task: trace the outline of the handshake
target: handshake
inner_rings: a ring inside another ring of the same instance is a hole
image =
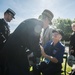
[[[29,49],[27,50],[26,50],[28,58],[29,64],[30,65],[34,65],[36,62],[36,57],[34,57],[33,51],[32,53]]]

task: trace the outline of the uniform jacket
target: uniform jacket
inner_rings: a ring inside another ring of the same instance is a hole
[[[8,37],[10,33],[9,27],[8,24],[3,20],[5,19],[0,19],[0,50],[3,48],[4,44],[8,38]]]

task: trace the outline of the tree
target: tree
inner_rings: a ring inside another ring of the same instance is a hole
[[[72,31],[71,26],[72,22],[75,22],[75,18],[73,21],[69,19],[65,19],[60,18],[56,19],[53,21],[53,25],[60,29],[64,32],[64,35],[63,40],[68,41],[69,41],[70,33],[71,35]]]

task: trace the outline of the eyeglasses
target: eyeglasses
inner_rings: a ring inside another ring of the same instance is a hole
[[[51,35],[59,35],[59,33],[54,33]]]

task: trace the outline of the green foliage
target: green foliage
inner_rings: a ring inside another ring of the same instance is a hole
[[[75,18],[73,21],[69,19],[65,19],[60,18],[56,19],[53,21],[53,25],[57,27],[55,28],[57,28],[61,29],[64,33],[64,35],[63,40],[68,41],[69,41],[69,38],[72,32],[71,25],[71,24],[75,22]]]

